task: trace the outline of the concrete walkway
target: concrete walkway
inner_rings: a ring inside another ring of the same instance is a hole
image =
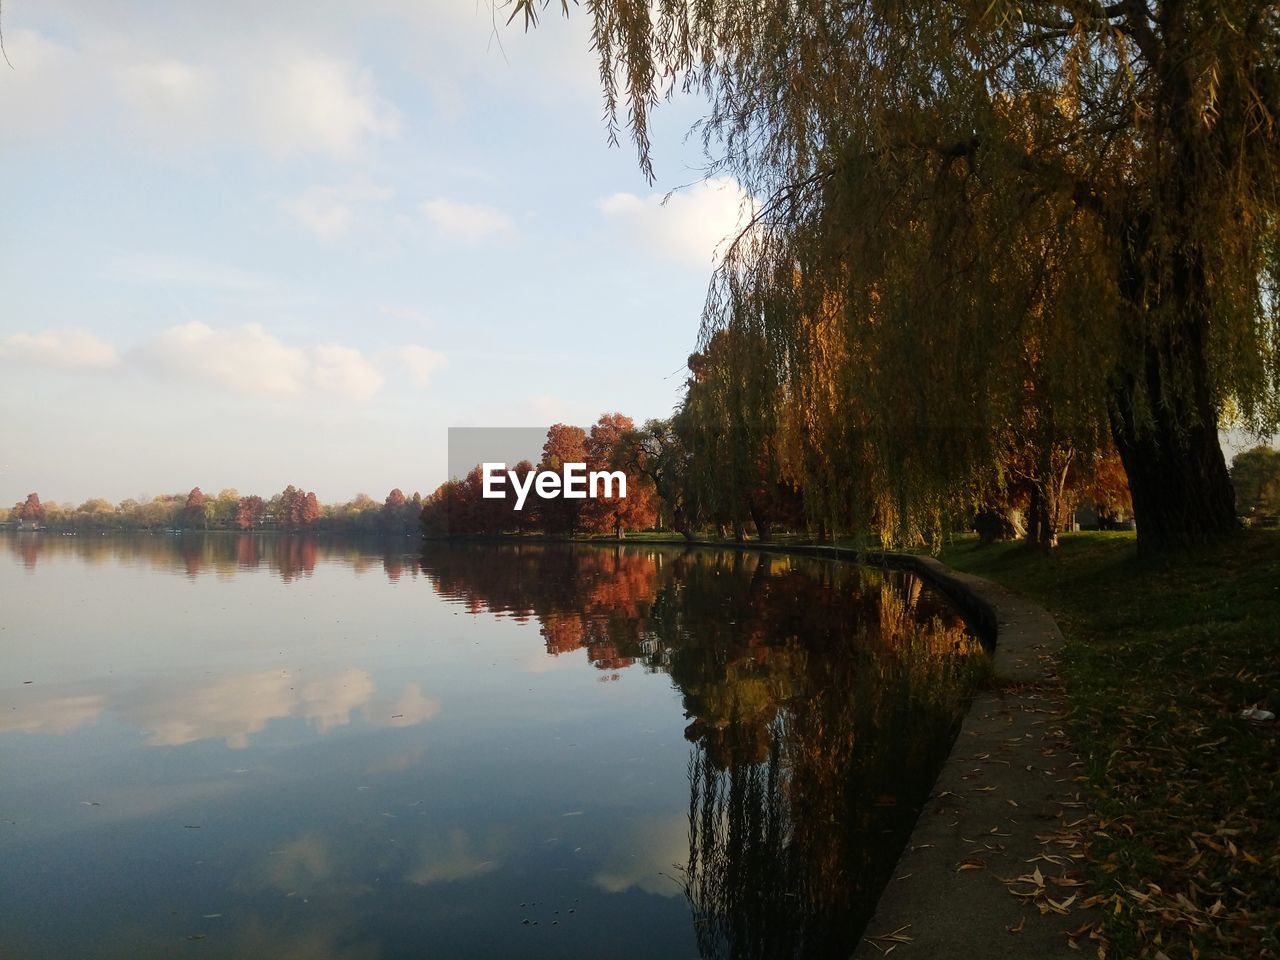
[[[995,634],[994,681],[977,693],[959,734],[856,953],[857,960],[884,956],[969,960],[1079,956],[1069,945],[1068,932],[1092,918],[1077,911],[1087,894],[1082,886],[1084,814],[1077,792],[1079,769],[1062,732],[1065,704],[1055,665],[1064,640],[1048,612],[991,582],[952,570],[932,558],[884,553],[869,560],[913,570],[949,594],[959,607]],[[1081,939],[1080,951],[1093,955],[1097,948]]]

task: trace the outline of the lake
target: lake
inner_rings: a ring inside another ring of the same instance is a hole
[[[985,652],[954,611],[915,576],[780,554],[657,546],[368,544],[329,538],[224,534],[76,536],[13,534],[0,539],[0,957],[17,958],[271,957],[316,960],[446,957],[845,958],[857,942],[956,731]]]

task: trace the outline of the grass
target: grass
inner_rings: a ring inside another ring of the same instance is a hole
[[[1154,565],[1138,561],[1133,534],[1086,533],[1065,536],[1058,551],[1047,556],[1020,544],[983,545],[963,540],[944,551],[941,559],[953,566],[994,580],[1044,605],[1057,619],[1067,639],[1063,671],[1071,715],[1069,730],[1084,766],[1084,790],[1099,823],[1089,854],[1098,891],[1107,895],[1105,928],[1113,956],[1280,957],[1280,721],[1256,722],[1240,718],[1241,710],[1256,704],[1280,714],[1280,532],[1259,529],[1202,556]]]

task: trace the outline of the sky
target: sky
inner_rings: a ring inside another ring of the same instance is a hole
[[[293,482],[329,503],[397,488],[428,493],[446,477],[447,428],[581,424],[616,409],[639,421],[668,415],[678,401],[716,251],[741,218],[745,196],[733,179],[702,179],[701,152],[685,138],[699,104],[680,101],[659,111],[653,136],[658,183],[646,184],[629,143],[609,147],[585,14],[560,18],[557,4],[531,33],[495,18],[488,0],[286,0],[207,3],[143,0],[3,0],[5,63],[0,64],[0,170],[6,202],[0,234],[0,504],[34,492],[61,503],[229,488],[268,496]]]

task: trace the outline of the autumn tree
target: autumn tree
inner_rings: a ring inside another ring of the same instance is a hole
[[[261,525],[265,516],[266,505],[261,496],[251,495],[239,498],[235,519],[236,526],[242,530],[255,529]]]
[[[99,498],[92,498],[84,502],[76,509],[73,521],[75,526],[98,530],[107,529],[118,524],[120,515],[115,507],[105,499]]]
[[[1096,514],[1098,525],[1101,529],[1116,529],[1123,518],[1132,513],[1132,501],[1125,472],[1117,452],[1112,449],[1096,452],[1086,460],[1078,461],[1073,480],[1074,494],[1077,502],[1089,504]]]
[[[185,529],[203,529],[207,526],[206,505],[206,497],[198,486],[192,489],[187,496],[181,519],[181,526]]]
[[[692,539],[695,527],[699,520],[694,499],[690,494],[691,476],[690,459],[674,418],[648,420],[641,428],[625,431],[619,440],[616,452],[619,462],[624,464],[629,474],[639,474],[651,484],[657,496],[659,509],[665,511],[664,521],[687,539]]]
[[[230,488],[225,488],[219,492],[210,505],[209,512],[209,518],[212,524],[222,529],[229,529],[235,526],[240,497],[237,490]]]
[[[580,427],[558,423],[549,427],[538,470],[560,473],[564,463],[587,463],[586,432]],[[557,496],[553,498],[537,498],[537,508],[540,525],[545,533],[556,535],[573,535],[580,527],[583,501]]]
[[[407,499],[403,492],[400,488],[394,488],[385,498],[382,510],[382,519],[381,523],[383,531],[389,533],[400,533],[404,524],[404,516]]]
[[[1237,505],[1242,516],[1275,517],[1280,514],[1280,450],[1260,445],[1237,454],[1233,459],[1231,472],[1237,495]]]
[[[45,522],[47,512],[46,508],[42,503],[37,493],[31,492],[24,501],[16,503],[13,509],[13,516],[20,521],[38,524]]]
[[[615,490],[611,497],[602,495],[586,500],[581,511],[585,529],[611,533],[621,539],[626,530],[644,529],[653,525],[657,514],[654,488],[651,481],[625,457],[623,438],[634,431],[634,420],[620,413],[605,413],[591,427],[585,441],[586,468],[588,472],[621,472],[626,478],[626,497]]]
[[[313,526],[321,517],[321,510],[317,495],[312,491],[308,491],[303,499],[301,514],[301,527],[307,527]]]
[[[529,533],[534,529],[538,519],[538,512],[536,500],[531,494],[520,510],[516,510],[517,494],[513,484],[509,482],[504,486],[504,508],[507,512],[507,519],[504,527],[506,531],[522,535]],[[511,468],[520,484],[525,484],[529,474],[534,472],[535,468],[531,461],[524,459]]]
[[[752,523],[760,540],[770,540],[774,524],[804,525],[794,470],[787,476],[782,447],[781,422],[791,391],[767,362],[765,340],[752,330],[736,328],[716,332],[702,351],[689,356],[685,398],[676,425],[682,430],[691,465],[689,476],[697,501],[721,531],[731,524],[736,540],[745,537],[745,523]]]
[[[1194,547],[1220,539],[1236,528],[1233,493],[1217,433],[1225,413],[1260,432],[1273,430],[1280,415],[1280,189],[1280,7],[1255,0],[1162,0],[1092,4],[1073,0],[906,2],[803,0],[626,3],[604,0],[587,6],[612,137],[624,113],[644,171],[651,176],[649,113],[665,94],[685,90],[706,97],[709,112],[700,127],[715,171],[733,173],[758,203],[752,224],[729,249],[707,303],[706,336],[741,321],[765,333],[768,362],[789,378],[805,375],[815,305],[836,295],[846,358],[831,371],[845,400],[884,418],[874,426],[888,469],[866,482],[903,493],[904,509],[943,495],[1001,452],[1001,427],[1021,415],[1028,344],[1036,350],[1043,400],[1068,438],[1108,431],[1125,467],[1144,553]],[[515,0],[528,24],[545,3]]]

